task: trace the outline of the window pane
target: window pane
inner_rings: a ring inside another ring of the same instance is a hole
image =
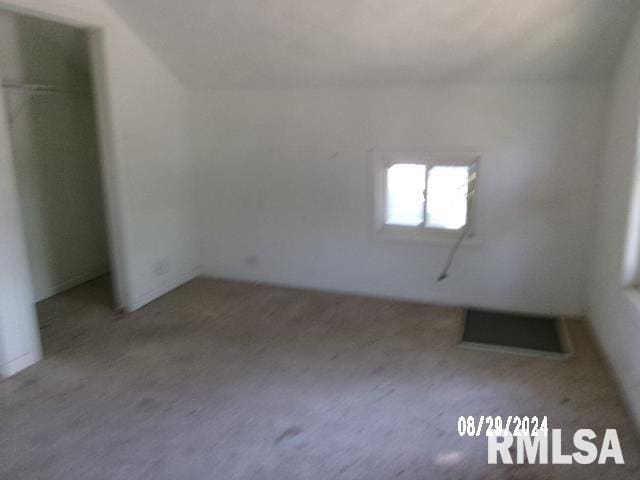
[[[460,229],[467,223],[467,200],[469,176],[469,166],[435,166],[429,170],[427,188],[427,227],[449,229]]]
[[[386,180],[386,224],[410,226],[416,226],[422,224],[424,220],[424,197],[426,166],[418,164],[396,164],[388,168]]]

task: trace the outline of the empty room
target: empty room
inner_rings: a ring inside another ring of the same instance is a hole
[[[640,479],[640,3],[635,0],[332,0],[321,2],[282,0],[0,0],[0,479],[237,479],[241,480],[362,479]]]

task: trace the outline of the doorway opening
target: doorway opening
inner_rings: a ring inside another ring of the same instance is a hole
[[[87,308],[116,310],[111,278],[111,259],[97,126],[88,31],[38,18],[0,10],[0,71],[20,209],[34,299],[36,303],[44,354],[63,349],[68,341],[75,339],[87,329],[86,315],[76,315]]]

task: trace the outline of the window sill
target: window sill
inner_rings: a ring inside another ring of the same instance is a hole
[[[409,228],[392,228],[384,227],[375,231],[374,236],[375,240],[389,241],[405,243],[423,243],[435,245],[442,245],[449,246],[453,245],[459,240],[460,232],[437,232],[425,230]],[[462,241],[461,246],[478,248],[481,244],[480,239],[473,234],[470,234]]]

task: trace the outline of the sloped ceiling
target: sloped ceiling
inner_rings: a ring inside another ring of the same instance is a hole
[[[253,88],[272,87],[413,84],[444,81],[602,79],[611,73],[640,5],[636,0],[231,0],[108,0],[114,8],[165,61],[185,84],[193,88]]]

